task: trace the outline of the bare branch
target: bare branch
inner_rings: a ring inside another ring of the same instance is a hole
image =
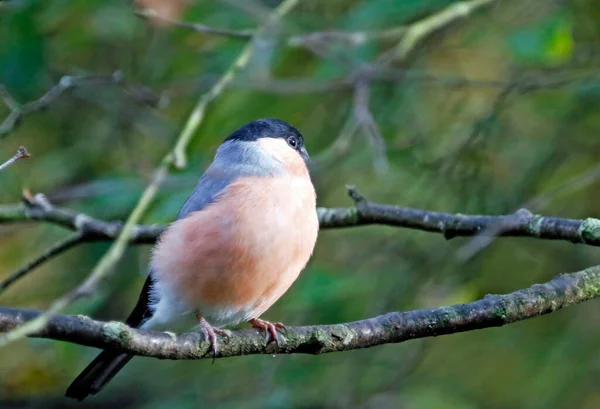
[[[380,224],[440,233],[447,239],[475,236],[487,230],[494,236],[507,237],[532,237],[551,240],[563,240],[575,243],[583,243],[595,246],[600,246],[600,219],[588,218],[582,220],[550,217],[533,214],[524,208],[513,214],[496,216],[484,215],[470,215],[445,213],[374,203],[367,200],[358,193],[353,186],[348,186],[349,194],[355,202],[355,207],[347,209],[319,209],[320,222],[330,227],[346,227],[370,224]]]
[[[262,354],[320,354],[366,348],[386,344],[399,343],[413,339],[437,336],[493,327],[497,327],[550,313],[569,306],[600,297],[600,265],[576,273],[563,274],[544,284],[539,284],[504,295],[487,295],[480,301],[437,308],[402,312],[394,312],[364,320],[341,324],[298,327],[287,326],[287,333],[281,335],[278,349],[272,344],[265,346],[264,336],[255,330],[234,330],[229,332],[229,337],[220,337],[217,358]],[[133,329],[120,322],[99,322],[83,316],[55,316],[49,319],[47,325],[32,332],[29,336],[59,340],[97,348],[115,348],[136,355],[172,360],[212,358],[210,346],[201,333],[172,334]],[[0,308],[0,332],[11,332],[43,317],[40,312],[7,308]]]
[[[162,15],[151,9],[146,9],[136,12],[136,15],[143,18],[158,20],[175,25],[179,27],[189,29],[204,34],[209,34],[248,40],[252,38],[254,30],[244,30],[240,31],[216,28],[197,23],[189,23],[170,18]]]
[[[29,201],[19,204],[0,206],[0,224],[20,222],[42,222],[51,223],[79,233],[84,241],[111,241],[117,238],[123,227],[123,223],[119,221],[105,221],[97,219],[85,214],[76,212],[70,209],[42,205],[37,197]],[[129,237],[130,243],[139,244],[152,244],[163,230],[163,226],[152,225],[146,226],[136,225]]]
[[[14,156],[2,164],[0,164],[0,171],[4,170],[5,169],[12,164],[18,160],[25,158],[27,158],[31,156],[28,152],[25,147],[22,146],[17,149],[17,151]]]

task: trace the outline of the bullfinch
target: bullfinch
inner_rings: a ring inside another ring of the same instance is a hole
[[[247,322],[266,333],[267,341],[277,342],[277,328],[284,328],[283,324],[264,321],[258,318],[285,293],[305,267],[314,249],[319,227],[316,209],[316,195],[307,166],[310,159],[301,132],[283,120],[267,118],[254,121],[233,132],[219,147],[212,162],[183,206],[176,220],[165,229],[153,249],[147,278],[135,307],[125,322],[131,327],[149,329],[169,323],[181,316],[194,314],[199,321],[200,327],[211,343],[212,351],[216,355],[218,346],[215,334],[224,332],[221,327]],[[117,350],[106,349],[99,354],[69,386],[65,396],[80,400],[97,393],[126,365],[133,356]]]

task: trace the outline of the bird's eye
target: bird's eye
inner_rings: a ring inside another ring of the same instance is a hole
[[[290,146],[295,149],[297,147],[298,143],[298,141],[296,137],[294,136],[290,136],[287,138],[287,142],[289,145]]]

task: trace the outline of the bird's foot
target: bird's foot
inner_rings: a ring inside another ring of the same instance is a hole
[[[279,344],[277,334],[277,329],[286,330],[286,328],[284,324],[278,322],[276,323],[272,323],[264,320],[258,319],[251,319],[249,322],[252,326],[254,328],[265,331],[265,339],[267,346],[272,340],[277,345]]]
[[[227,331],[218,328],[211,325],[201,316],[197,315],[201,328],[208,339],[210,343],[213,354],[213,364],[218,352],[218,342],[216,337],[216,333],[222,336],[228,337]]]

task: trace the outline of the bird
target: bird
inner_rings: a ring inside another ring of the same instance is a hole
[[[183,205],[175,221],[169,224],[158,238],[151,252],[147,277],[136,305],[125,322],[129,327],[149,329],[168,324],[183,316],[192,317],[210,342],[214,360],[218,350],[217,334],[227,335],[222,328],[247,322],[265,333],[266,342],[278,342],[277,329],[285,330],[285,325],[263,320],[259,317],[286,292],[305,268],[315,249],[319,227],[316,205],[317,195],[308,170],[310,159],[301,133],[294,127],[281,119],[263,118],[246,124],[229,135],[218,148],[212,161]],[[134,356],[116,349],[105,349],[88,365],[66,390],[65,396],[80,401],[101,391]]]

